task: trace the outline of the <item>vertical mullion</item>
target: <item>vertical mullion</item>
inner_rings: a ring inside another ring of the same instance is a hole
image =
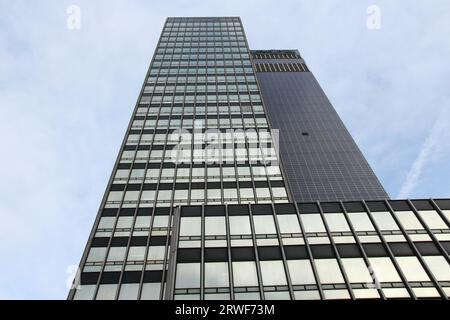
[[[282,256],[283,264],[290,294],[291,300],[294,300],[295,298],[293,289],[293,285],[291,280],[290,273],[288,267],[287,260],[281,235],[281,233],[278,222],[277,217],[277,213],[276,213],[274,204],[272,201],[271,206],[272,212],[272,216],[274,220],[276,230],[280,248]]]
[[[357,244],[361,254],[362,254],[365,263],[368,268],[372,266],[371,265],[367,255],[357,234],[351,221],[349,217],[346,209],[342,201],[339,201],[340,206],[343,213],[346,221]],[[377,290],[382,300],[386,300],[386,296],[382,290],[381,286],[377,286]]]
[[[298,206],[298,204],[294,202],[295,210],[296,210],[296,214],[301,230],[302,235],[309,258],[313,272],[316,282],[317,287],[319,292],[319,295],[322,300],[325,298],[320,279],[317,268],[308,239],[308,238],[305,232],[305,228],[303,224],[302,220],[300,216],[300,212]]]
[[[326,220],[325,217],[323,210],[319,201],[316,202],[316,203],[319,209],[319,212],[325,228],[328,237],[334,252],[335,253],[338,264],[341,271],[348,291],[352,300],[355,300],[355,296],[351,287],[351,285],[343,265],[341,259],[339,252],[332,236],[331,233],[330,229]]]
[[[249,214],[249,218],[251,229],[253,245],[255,255],[255,259],[257,274],[259,284],[260,292],[260,298],[261,300],[265,300],[265,298],[262,279],[262,273],[261,271],[259,257],[257,247],[256,237],[254,224],[251,206],[248,203],[247,206]]]
[[[371,212],[366,202],[363,199],[362,203],[365,210],[381,241],[390,258],[404,285],[413,300],[418,300],[408,281],[406,277],[400,267],[392,251],[384,237],[384,236],[381,231],[373,217]]]
[[[412,249],[416,257],[419,261],[421,265],[432,282],[434,283],[435,287],[443,299],[448,300],[447,296],[435,277],[426,264],[422,256],[412,240],[395,214],[390,204],[387,200],[383,200],[388,209],[391,215],[400,229],[407,242]]]

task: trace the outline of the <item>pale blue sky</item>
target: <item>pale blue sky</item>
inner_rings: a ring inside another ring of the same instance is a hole
[[[298,48],[390,195],[414,198],[450,197],[450,39],[450,4],[447,0],[399,1],[363,0],[331,1],[320,0],[300,1],[233,1],[99,1],[14,1],[0,0],[0,141],[3,152],[0,161],[0,299],[65,299],[68,290],[66,286],[66,267],[78,264],[128,122],[166,16],[238,16],[242,18],[250,46],[254,49]],[[72,3],[81,7],[81,29],[74,31],[66,28],[67,8]],[[373,3],[381,8],[381,30],[368,30],[366,9]]]

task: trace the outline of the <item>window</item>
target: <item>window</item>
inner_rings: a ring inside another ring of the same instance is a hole
[[[147,260],[164,260],[165,248],[165,246],[150,246],[148,251]]]
[[[328,213],[324,215],[331,232],[346,232],[350,231],[350,229],[346,220],[343,214],[341,213]]]
[[[111,247],[109,251],[107,261],[123,261],[125,257],[126,247]]]
[[[380,282],[400,282],[401,279],[397,272],[395,267],[390,258],[386,257],[368,257],[373,276]]]
[[[318,291],[316,290],[310,290],[306,291],[295,291],[294,294],[295,300],[319,300],[321,299]]]
[[[130,247],[127,260],[130,261],[140,261],[144,260],[145,253],[146,247],[144,246],[132,246],[134,247]]]
[[[348,215],[351,222],[353,226],[356,231],[373,231],[375,230],[370,219],[367,214],[368,213],[362,212],[356,212],[352,213],[349,213]]]
[[[208,200],[220,200],[221,198],[221,189],[207,189],[207,194]]]
[[[422,266],[416,256],[409,256],[407,257],[396,257],[396,259],[401,269],[406,277],[408,281],[430,281],[430,280]]]
[[[225,217],[205,217],[205,235],[226,235]]]
[[[111,300],[115,299],[116,294],[118,285],[116,284],[101,284],[99,287],[96,298],[98,300]]]
[[[151,217],[149,216],[137,216],[135,222],[135,228],[149,228],[150,226]]]
[[[399,229],[397,225],[390,212],[374,212],[373,211],[372,216],[374,219],[380,230],[397,230]]]
[[[228,270],[228,262],[215,262],[213,263],[205,263],[205,287],[229,287]]]
[[[181,200],[187,201],[188,197],[188,190],[175,190],[174,199],[176,201],[183,201]]]
[[[138,296],[139,287],[139,283],[125,283],[121,285],[121,286],[118,299],[121,300],[137,300]]]
[[[282,233],[301,233],[301,230],[299,222],[297,216],[294,214],[280,214],[276,216],[277,218],[281,234]]]
[[[142,290],[140,299],[143,300],[159,300],[160,291],[161,285],[160,283],[144,283],[142,287]]]
[[[123,192],[124,191],[110,191],[107,200],[109,202],[113,202],[120,201],[122,200]]]
[[[256,271],[256,266],[254,261],[246,261],[244,262],[232,262],[233,274],[234,286],[238,287],[251,286],[258,286],[258,279]]]
[[[139,191],[126,191],[125,194],[124,201],[137,201],[139,196]]]
[[[265,297],[265,300],[288,300],[290,299],[290,295],[288,291],[272,291],[270,292],[266,292],[264,293]]]
[[[169,217],[170,216],[156,216],[154,217],[153,228],[155,228],[168,227]]]
[[[240,191],[240,197],[244,199],[254,198],[253,191],[253,189],[249,188],[241,188]]]
[[[287,196],[287,194],[285,188],[281,187],[273,187],[272,189],[273,197],[276,198],[286,198]]]
[[[224,198],[227,199],[236,199],[237,201],[237,189],[223,189],[224,193]]]
[[[443,256],[424,256],[423,258],[428,267],[431,271],[438,281],[450,281],[450,267],[448,263]]]
[[[350,282],[355,283],[372,283],[373,280],[365,263],[362,258],[344,258],[341,260],[347,275]]]
[[[249,216],[231,216],[229,217],[230,225],[230,234],[232,235],[236,235],[251,234],[251,230]]]
[[[118,218],[118,220],[116,228],[131,228],[133,221],[133,217],[129,216],[122,216]]]
[[[130,178],[132,179],[135,178],[143,178],[145,173],[145,169],[133,169],[131,172]]]
[[[262,281],[264,286],[277,286],[286,285],[286,277],[284,267],[282,261],[260,261],[261,272],[262,276]]]
[[[127,169],[118,169],[115,175],[115,179],[125,179],[125,181],[128,177],[129,171],[131,170]]]
[[[235,293],[235,300],[260,300],[260,296],[259,292],[245,292],[241,293]]]
[[[191,192],[191,200],[199,200],[203,201],[204,199],[204,190],[202,189],[192,189]]]
[[[315,284],[316,282],[313,271],[310,261],[305,259],[306,260],[288,260],[287,262],[290,275],[291,279],[293,285],[300,285]]]
[[[200,263],[178,263],[176,273],[176,288],[196,288],[200,287]]]
[[[409,211],[398,211],[400,212],[396,212],[396,214],[402,225],[406,230],[412,230],[423,229],[423,227],[413,212]]]
[[[448,227],[436,211],[430,210],[426,210],[424,211],[419,211],[419,214],[425,222],[430,229],[447,229]]]
[[[96,287],[96,285],[81,285],[76,291],[74,298],[74,300],[91,300],[93,299]]]
[[[301,218],[305,228],[305,232],[309,232],[313,233],[318,232],[326,232],[323,222],[319,214],[300,214]]]
[[[158,195],[158,201],[170,201],[172,197],[172,190],[159,190]]]
[[[143,192],[142,190],[141,201],[144,202],[149,201],[153,202],[155,199],[156,191],[154,190],[144,190]]]
[[[114,225],[116,218],[114,217],[101,217],[98,227],[98,229],[111,229],[115,226]]]
[[[89,252],[86,263],[87,262],[97,262],[104,261],[106,254],[107,247],[92,247]]]
[[[273,218],[273,216],[269,215],[254,215],[253,218],[254,222],[255,232],[257,234],[276,234],[276,230]]]
[[[316,259],[315,262],[317,269],[318,274],[321,284],[336,283],[345,283],[338,264],[336,259]]]
[[[258,198],[269,198],[271,197],[269,188],[256,188],[256,194]]]
[[[201,217],[183,217],[181,218],[180,229],[180,236],[200,236],[201,234]]]

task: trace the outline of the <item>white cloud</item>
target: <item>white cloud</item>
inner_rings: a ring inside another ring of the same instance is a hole
[[[424,168],[432,157],[443,137],[448,129],[450,114],[445,108],[438,116],[433,125],[417,156],[413,162],[404,182],[401,187],[397,197],[398,199],[408,198],[413,190],[419,182]]]

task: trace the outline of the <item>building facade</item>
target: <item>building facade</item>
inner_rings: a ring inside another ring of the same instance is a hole
[[[289,178],[299,161],[283,151],[288,146],[312,152],[314,148],[291,141],[278,149],[278,137],[272,122],[283,123],[274,110],[285,97],[275,97],[272,78],[266,81],[262,53],[250,52],[240,17],[213,17],[209,18],[167,18],[147,74],[80,264],[80,271],[69,294],[68,299],[142,299],[319,299],[448,297],[449,291],[449,222],[450,204],[448,200],[413,201],[390,201],[335,113],[332,121],[348,145],[336,153],[354,152],[351,156],[322,170],[324,176],[337,163],[353,168],[336,180],[349,176],[362,185],[367,182],[368,186],[356,193],[356,181],[346,187],[312,190],[315,183],[326,184],[326,179],[319,174],[305,177],[305,185],[297,186],[307,172],[309,161],[294,178]],[[308,73],[306,65],[295,56],[288,67],[293,72]],[[297,135],[300,130],[309,130],[311,137],[321,134],[319,129],[302,126],[299,130],[289,123],[290,132]],[[313,85],[309,76],[305,90]],[[279,140],[283,140],[283,125]],[[330,181],[337,178],[330,173]]]
[[[280,152],[286,175],[294,199],[299,202],[312,201],[360,200],[367,199],[376,200],[389,198],[387,194],[356,144],[298,51],[294,50],[259,50],[251,52],[261,90],[273,129],[279,129],[280,139]]]

